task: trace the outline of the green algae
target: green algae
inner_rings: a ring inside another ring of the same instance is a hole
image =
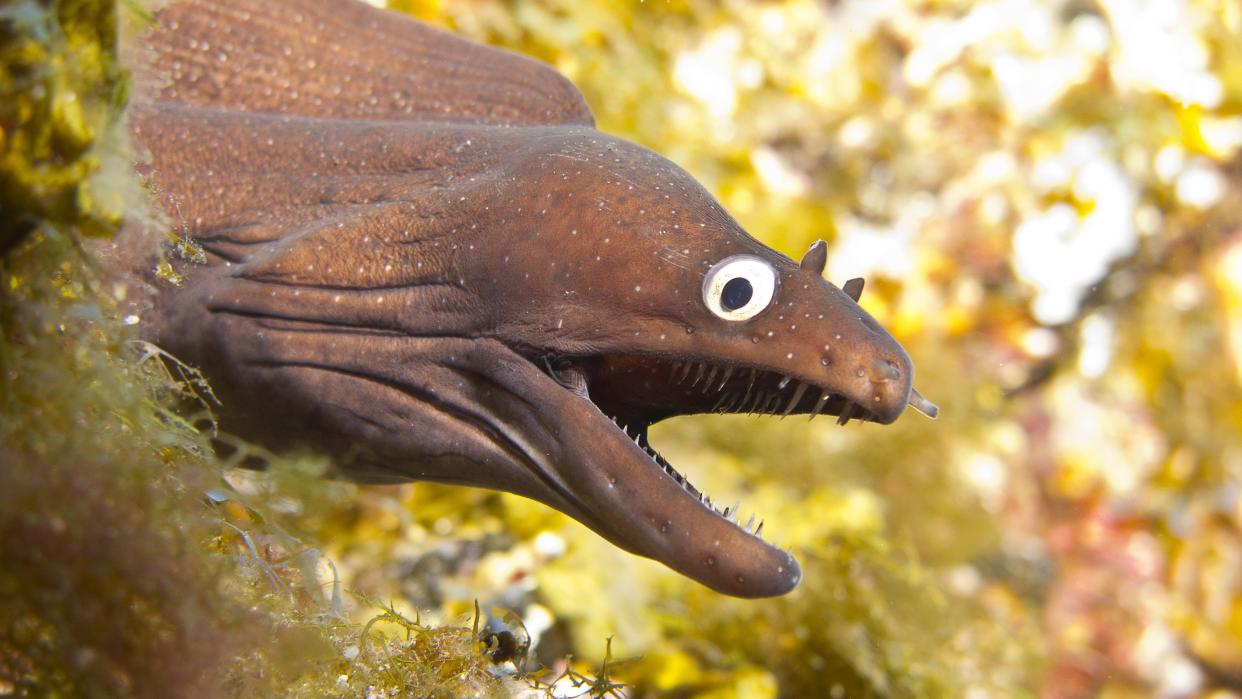
[[[212,397],[197,375],[131,335],[114,317],[114,304],[93,277],[91,264],[75,237],[43,225],[6,255],[0,273],[6,292],[0,299],[0,378],[0,541],[0,691],[26,696],[376,696],[507,696],[514,680],[493,676],[487,645],[465,624],[402,626],[387,612],[366,625],[351,620],[350,611],[365,614],[372,603],[355,604],[331,579],[321,579],[322,556],[299,540],[274,503],[296,499],[307,507],[326,507],[351,493],[353,487],[321,479],[322,464],[312,459],[278,461],[264,492],[240,494],[224,480],[229,464],[215,461],[202,434],[168,406],[188,401],[210,407]]]
[[[0,11],[0,209],[7,213],[0,221],[0,250],[7,249],[42,221],[71,226],[83,235],[107,236],[118,226],[122,213],[121,200],[113,188],[94,176],[101,171],[101,160],[112,146],[117,121],[128,94],[128,79],[117,63],[117,16],[115,3],[98,0],[62,0],[55,2],[26,1],[7,3]]]

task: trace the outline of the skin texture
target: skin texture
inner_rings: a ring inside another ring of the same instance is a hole
[[[578,519],[620,547],[655,559],[717,591],[745,598],[783,594],[797,584],[801,571],[790,553],[767,543],[729,509],[722,514],[646,443],[647,426],[661,418],[697,412],[815,413],[889,423],[912,402],[932,411],[912,389],[913,366],[905,351],[857,303],[861,279],[840,289],[821,278],[826,252],[820,242],[798,264],[752,239],[688,173],[646,149],[599,132],[577,89],[548,67],[349,0],[174,2],[160,11],[139,74],[146,96],[133,108],[132,135],[148,155],[140,166],[172,226],[206,251],[206,264],[180,264],[184,283],[161,290],[142,313],[142,328],[152,340],[205,371],[221,401],[221,428],[275,450],[311,447],[334,456],[340,476],[366,482],[439,481],[506,490],[539,500]],[[777,274],[775,297],[757,316],[741,321],[720,319],[704,304],[704,275],[721,260],[744,252],[766,262]]]

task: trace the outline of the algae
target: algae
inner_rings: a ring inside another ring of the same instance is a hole
[[[115,3],[101,0],[60,0],[55,2],[23,1],[6,3],[0,10],[0,212],[0,252],[7,249],[42,221],[72,227],[82,235],[107,236],[118,226],[122,215],[121,198],[107,182],[96,178],[128,94],[128,79],[117,63],[117,17]]]

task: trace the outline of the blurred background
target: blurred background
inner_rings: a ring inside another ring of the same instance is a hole
[[[614,649],[643,654],[648,687],[769,681],[789,696],[870,691],[932,695],[939,672],[964,696],[1220,696],[1242,692],[1242,389],[1242,4],[1230,0],[709,2],[458,1],[392,3],[422,18],[546,60],[580,86],[603,128],[666,154],[701,180],[754,236],[794,258],[818,237],[830,241],[829,279],[868,278],[862,304],[899,338],[915,359],[920,389],[944,408],[934,423],[911,412],[891,427],[737,418],[678,419],[657,429],[656,443],[710,492],[735,494],[767,515],[772,536],[793,546],[805,564],[805,583],[785,600],[739,603],[706,593],[645,562],[619,555],[577,528],[549,526],[568,550],[539,571],[533,599],[569,630],[578,654],[612,633]]]
[[[867,277],[862,304],[905,345],[916,364],[920,391],[942,407],[935,422],[910,412],[892,426],[735,417],[680,418],[656,427],[653,440],[681,471],[723,501],[741,500],[765,515],[771,538],[791,546],[804,567],[803,584],[786,598],[749,602],[718,596],[651,562],[622,553],[568,518],[516,496],[423,484],[372,489],[320,481],[315,458],[286,459],[266,474],[239,472],[196,448],[186,425],[173,446],[152,440],[164,461],[207,463],[208,522],[194,539],[223,560],[224,593],[265,598],[279,627],[328,628],[322,666],[285,668],[308,694],[388,685],[396,669],[435,657],[409,639],[452,627],[530,645],[527,664],[597,679],[539,687],[487,684],[520,664],[490,650],[500,664],[436,666],[442,680],[463,677],[489,692],[636,697],[1242,697],[1242,5],[1235,0],[766,0],[394,0],[392,7],[474,38],[546,60],[581,87],[601,127],[672,158],[705,184],[752,235],[795,259],[817,238],[830,242],[829,280]],[[150,369],[151,347],[133,361],[184,399],[191,373]],[[367,640],[386,626],[390,655],[367,666]]]

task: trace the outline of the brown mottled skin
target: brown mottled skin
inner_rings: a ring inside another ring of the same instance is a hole
[[[649,556],[718,591],[747,598],[783,594],[801,577],[793,557],[718,513],[646,448],[647,425],[669,416],[700,412],[814,412],[891,423],[912,399],[912,363],[901,347],[855,302],[862,285],[852,282],[847,293],[822,279],[825,249],[815,245],[799,265],[752,239],[690,175],[656,153],[598,131],[577,89],[544,65],[348,0],[187,0],[165,6],[143,44],[150,52],[140,78],[148,93],[133,109],[132,134],[149,155],[140,166],[170,224],[206,250],[208,264],[180,264],[185,283],[161,288],[141,315],[147,337],[205,371],[220,399],[223,429],[273,449],[311,447],[334,456],[340,476],[371,482],[430,480],[495,488],[531,497],[567,513],[626,550]],[[774,267],[779,283],[770,305],[748,321],[715,317],[704,304],[704,276],[719,260],[748,252]]]

